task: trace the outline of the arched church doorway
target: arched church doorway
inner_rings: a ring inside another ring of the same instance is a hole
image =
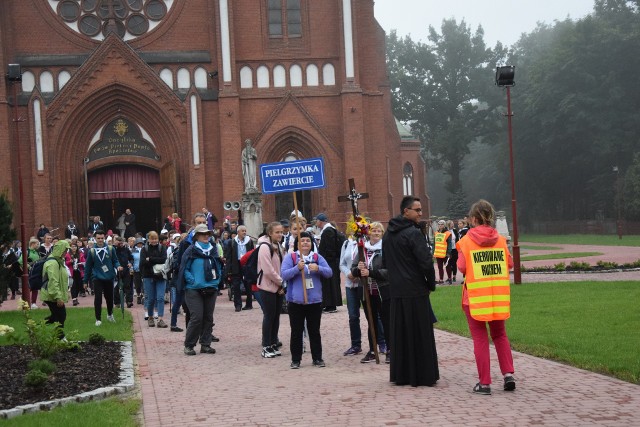
[[[145,233],[151,230],[160,230],[162,226],[160,172],[152,168],[136,165],[113,165],[88,172],[88,185],[89,217],[99,215],[107,230],[111,229],[117,234],[118,218],[129,208],[136,217],[136,230]]]

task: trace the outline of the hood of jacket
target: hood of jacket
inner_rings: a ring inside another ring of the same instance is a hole
[[[388,226],[387,231],[391,233],[397,233],[402,231],[410,227],[417,227],[416,223],[402,216],[398,216],[391,219]]]
[[[52,257],[59,258],[57,259],[62,259],[64,252],[70,248],[70,244],[65,240],[59,240],[54,246],[50,255]]]
[[[486,225],[482,225],[470,229],[465,236],[470,238],[477,244],[484,247],[489,247],[495,245],[499,238],[499,234],[496,229]]]

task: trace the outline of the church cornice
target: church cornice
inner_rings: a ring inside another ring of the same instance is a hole
[[[178,97],[156,74],[137,52],[115,35],[110,34],[80,67],[65,86],[50,104],[47,113],[47,125],[52,126],[66,113],[75,107],[91,93],[102,89],[110,84],[116,84],[134,87],[159,104],[182,122],[186,122],[186,114],[184,106]],[[111,83],[97,84],[98,77],[113,62],[119,62],[123,68],[109,78]]]

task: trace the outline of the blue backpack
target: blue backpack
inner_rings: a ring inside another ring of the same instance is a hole
[[[31,267],[28,278],[29,286],[30,290],[40,290],[44,288],[46,290],[48,286],[48,278],[43,278],[43,274],[44,264],[48,261],[55,260],[51,258],[45,257],[36,261]]]

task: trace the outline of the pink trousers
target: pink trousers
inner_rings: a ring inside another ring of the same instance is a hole
[[[505,324],[504,320],[489,321],[489,322],[475,320],[471,317],[468,305],[462,305],[467,318],[470,331],[473,340],[476,363],[478,372],[479,382],[486,385],[491,384],[489,338],[486,326],[488,324],[491,337],[497,353],[500,369],[502,374],[513,373],[514,371],[512,354],[509,340],[506,333]]]

